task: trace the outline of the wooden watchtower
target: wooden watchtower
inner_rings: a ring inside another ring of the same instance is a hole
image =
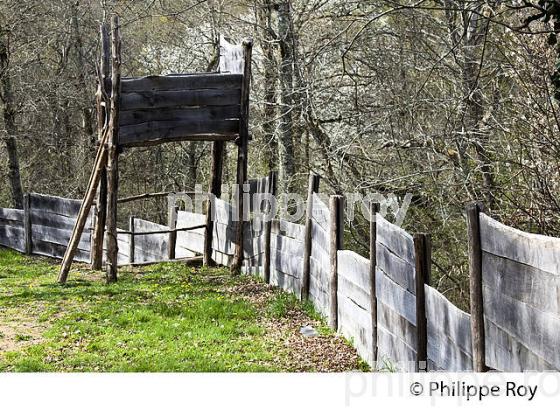
[[[214,73],[192,74],[179,74],[133,78],[121,78],[121,43],[118,16],[112,16],[110,39],[106,25],[101,26],[101,47],[100,76],[97,98],[99,146],[85,196],[61,266],[59,282],[66,283],[71,264],[89,212],[97,194],[97,214],[92,246],[92,266],[98,270],[101,266],[104,238],[107,234],[106,274],[108,283],[117,280],[117,217],[118,165],[119,153],[130,147],[148,146],[179,141],[213,141],[210,193],[219,197],[222,177],[224,143],[228,141],[234,142],[238,148],[236,184],[241,188],[247,179],[248,124],[252,42],[248,39],[241,45],[233,45],[221,40],[219,71]],[[238,221],[235,240],[236,248],[231,270],[240,271],[243,253],[243,224]],[[211,212],[207,212],[204,263],[211,264],[212,230]],[[237,195],[236,204],[239,220],[244,213],[243,195]]]

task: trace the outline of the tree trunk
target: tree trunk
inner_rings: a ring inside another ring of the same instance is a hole
[[[9,177],[13,206],[19,209],[23,209],[23,192],[21,180],[19,161],[16,138],[15,111],[14,99],[9,70],[9,54],[7,37],[2,27],[0,27],[0,99],[2,102],[2,113],[6,135],[4,138],[8,156]]]
[[[295,173],[295,165],[293,135],[293,73],[294,61],[293,36],[291,18],[291,4],[289,0],[278,4],[278,27],[281,59],[280,74],[280,135],[278,140],[279,174],[279,180],[281,191],[288,192],[290,188],[290,182]]]

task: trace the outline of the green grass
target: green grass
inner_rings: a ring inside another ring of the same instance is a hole
[[[317,316],[310,306],[298,302],[294,297],[278,291],[267,302],[262,313],[254,303],[225,291],[232,286],[255,280],[247,277],[232,277],[223,269],[193,269],[179,263],[165,263],[143,268],[139,271],[121,271],[118,284],[105,285],[99,273],[77,268],[72,271],[67,285],[61,286],[56,283],[58,265],[46,259],[29,258],[0,248],[0,334],[0,347],[7,338],[6,326],[15,324],[16,328],[11,338],[11,344],[0,351],[0,371],[106,371],[110,372],[167,371],[281,371],[289,369],[289,365],[276,358],[288,357],[281,339],[269,337],[261,320],[263,316],[272,319],[285,316],[292,309],[300,307],[313,318]],[[320,328],[325,335],[329,332]]]

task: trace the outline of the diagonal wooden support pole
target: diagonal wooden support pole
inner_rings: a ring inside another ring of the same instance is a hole
[[[58,278],[58,282],[62,284],[66,283],[67,277],[82,234],[92,205],[96,194],[100,178],[107,163],[107,142],[109,133],[105,133],[98,149],[94,164],[94,168],[90,178],[84,199],[82,202],[73,231],[64,256],[61,265],[61,269]]]

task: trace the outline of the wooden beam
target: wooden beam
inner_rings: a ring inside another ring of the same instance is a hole
[[[264,222],[264,259],[263,263],[264,267],[264,279],[265,283],[270,283],[270,266],[272,261],[271,252],[271,242],[272,222],[274,215],[270,214],[273,210],[269,203],[269,205],[267,208],[268,215],[267,216],[267,221]],[[268,182],[267,193],[272,195],[275,199],[277,192],[277,173],[274,171],[270,171],[268,178]]]
[[[329,307],[330,311],[329,318],[329,325],[334,331],[338,330],[338,250],[343,248],[343,238],[344,198],[338,194],[330,197],[329,205],[330,215],[330,252],[329,250],[330,262],[329,293]]]
[[[311,172],[309,176],[307,199],[304,244],[303,267],[301,292],[301,299],[306,301],[309,297],[310,271],[310,262],[312,247],[312,228],[313,198],[313,194],[319,192],[320,176]]]
[[[169,231],[168,248],[168,259],[171,260],[175,259],[176,246],[177,240],[177,218],[178,206],[174,205],[169,209],[168,220],[168,225],[170,232]]]
[[[243,261],[243,242],[245,206],[243,198],[243,186],[247,180],[248,143],[249,137],[249,100],[250,86],[251,70],[252,40],[244,40],[243,45],[244,68],[241,95],[241,111],[240,126],[238,143],[237,176],[236,180],[238,188],[238,196],[236,205],[239,219],[236,224],[236,232],[235,241],[236,245],[233,260],[231,266],[231,270],[232,274],[239,274]]]
[[[370,266],[370,290],[371,310],[372,332],[372,357],[376,367],[377,365],[378,356],[377,335],[377,329],[378,325],[377,320],[377,306],[376,283],[377,253],[376,247],[377,235],[376,216],[380,209],[380,203],[370,203],[370,242],[369,246]]]
[[[102,140],[108,124],[108,99],[107,80],[109,79],[110,67],[110,50],[108,29],[106,24],[102,23],[100,27],[101,47],[100,70],[100,75],[98,79],[98,87],[96,95],[97,119],[98,145]],[[91,245],[91,261],[92,269],[96,270],[100,270],[102,266],[107,204],[107,183],[106,168],[102,167],[95,209],[95,222]]]
[[[473,370],[476,372],[484,372],[488,370],[485,361],[485,335],[483,305],[482,280],[482,256],[479,215],[482,211],[484,206],[479,202],[468,204],[466,210],[467,218],[468,240],[469,264],[470,304],[471,321],[473,364]]]
[[[135,262],[135,216],[130,216],[129,219],[129,229],[130,233],[129,248],[129,261],[131,265]]]
[[[414,239],[415,259],[416,263],[415,268],[415,286],[417,342],[416,349],[417,354],[415,367],[417,372],[422,371],[427,371],[427,321],[426,316],[425,293],[424,285],[429,283],[431,264],[431,244],[430,235],[419,233],[414,235]]]
[[[109,139],[107,169],[107,219],[106,223],[107,231],[107,250],[106,273],[106,279],[108,283],[117,282],[117,276],[118,249],[117,232],[117,209],[118,187],[118,152],[119,126],[120,84],[121,46],[119,20],[118,16],[114,15],[112,19],[111,29],[112,33],[111,39],[112,51],[111,96],[111,106],[109,126]]]
[[[215,263],[212,258],[212,251],[213,231],[214,221],[212,220],[213,214],[214,198],[220,198],[223,172],[224,152],[224,142],[220,141],[215,141],[212,146],[212,160],[211,171],[210,194],[207,203],[206,220],[204,242],[203,264],[206,266],[213,266]]]
[[[23,197],[23,209],[24,213],[23,218],[24,231],[25,247],[25,255],[31,255],[33,246],[32,241],[32,228],[30,198],[30,193],[25,193]]]

